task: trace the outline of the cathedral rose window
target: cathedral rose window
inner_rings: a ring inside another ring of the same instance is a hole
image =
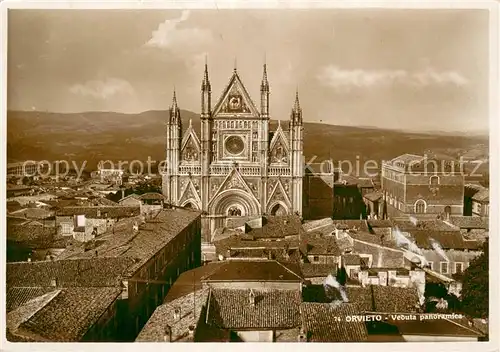
[[[230,154],[237,155],[242,153],[244,149],[244,143],[241,137],[237,136],[230,136],[230,137],[226,139],[225,145],[226,149]]]

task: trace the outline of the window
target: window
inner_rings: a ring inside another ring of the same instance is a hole
[[[462,273],[464,268],[462,267],[464,267],[463,263],[459,262],[456,262],[455,265],[455,273]]]
[[[430,269],[430,270],[434,270],[434,266],[432,261],[430,261],[429,260],[428,265]]]
[[[440,182],[440,181],[438,176],[431,176],[430,179],[430,185],[433,186],[438,186]]]
[[[447,271],[449,270],[448,267],[448,262],[440,262],[440,271],[442,274],[446,274],[450,273]]]
[[[314,256],[313,259],[314,262],[319,262],[320,259],[319,256]]]
[[[415,213],[421,214],[426,212],[426,204],[424,200],[417,200],[415,203]]]
[[[61,230],[63,235],[71,234],[71,224],[67,223],[62,223],[61,226]]]

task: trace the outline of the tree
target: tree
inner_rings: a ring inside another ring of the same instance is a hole
[[[464,271],[463,278],[461,296],[462,294],[462,308],[463,312],[473,317],[480,318],[488,318],[489,296],[489,267],[488,263],[489,257],[489,246],[487,240],[483,245],[483,253],[474,259],[470,264],[468,268]]]
[[[337,272],[336,279],[337,281],[340,285],[344,286],[347,280],[347,274],[346,270],[344,266],[342,266]]]

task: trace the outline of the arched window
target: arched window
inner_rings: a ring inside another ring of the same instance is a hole
[[[415,213],[421,214],[426,212],[426,204],[424,200],[417,200],[415,204]]]
[[[444,212],[447,214],[451,214],[451,208],[450,206],[446,206],[444,209]]]
[[[438,186],[440,182],[439,177],[434,175],[430,177],[430,185],[433,186]]]

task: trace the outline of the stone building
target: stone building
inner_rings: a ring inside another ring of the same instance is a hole
[[[72,206],[59,209],[56,213],[56,222],[57,234],[64,236],[72,236],[76,241],[85,242],[91,240],[97,236],[106,232],[120,219],[138,216],[140,213],[140,207],[130,206],[89,206],[85,207]]]
[[[197,211],[182,209],[163,209],[156,216],[141,223],[139,218],[124,219],[115,224],[112,231],[102,234],[97,240],[85,243],[75,243],[67,248],[56,260],[11,263],[7,264],[7,305],[11,314],[7,317],[10,341],[51,341],[55,342],[100,341],[132,341],[157,307],[162,301],[176,279],[185,271],[200,266],[201,213]]]
[[[428,159],[424,156],[404,154],[382,164],[382,171],[381,184],[387,211],[387,216],[392,217],[411,215],[421,218],[445,218],[451,215],[462,215],[464,206],[464,176],[458,166],[449,161]]]
[[[303,214],[303,124],[302,113],[297,92],[288,124],[278,123],[276,130],[270,131],[270,91],[265,64],[260,90],[260,107],[256,106],[250,97],[236,69],[233,73],[219,100],[212,104],[212,89],[206,64],[201,88],[201,135],[197,135],[191,123],[186,128],[182,125],[180,113],[175,93],[167,125],[166,165],[163,171],[162,189],[168,203],[179,206],[195,208],[203,212],[202,226],[204,242],[209,242],[211,234],[216,228],[223,227],[226,218],[248,216]]]

